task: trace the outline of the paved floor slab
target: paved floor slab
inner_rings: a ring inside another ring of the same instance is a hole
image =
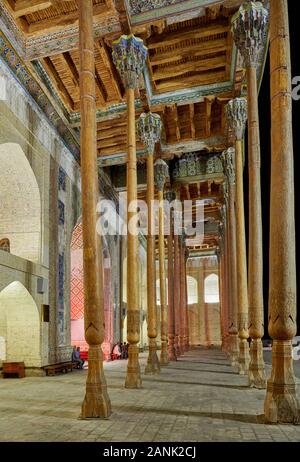
[[[286,425],[265,425],[262,419],[265,390],[248,389],[246,377],[240,376],[235,372],[222,352],[216,350],[194,349],[178,360],[163,368],[159,376],[143,376],[143,388],[139,390],[129,390],[124,388],[126,361],[116,361],[104,364],[113,411],[112,416],[107,420],[78,420],[85,389],[86,371],[78,371],[53,377],[14,379],[0,379],[0,441],[100,441],[104,442],[123,441],[163,442],[246,441],[300,441],[300,426]],[[146,360],[146,354],[141,354],[141,366],[144,371]],[[266,371],[270,374],[270,366]]]

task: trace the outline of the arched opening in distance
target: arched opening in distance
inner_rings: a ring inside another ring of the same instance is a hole
[[[71,294],[70,298],[71,304],[71,345],[79,347],[83,351],[89,350],[84,335],[84,284],[83,261],[83,247],[82,224],[81,219],[75,227],[72,234],[71,245]],[[113,331],[113,292],[111,286],[111,262],[106,241],[102,238],[103,254],[103,284],[104,294],[105,338],[102,347],[105,359],[109,359],[113,345],[114,332]]]
[[[211,274],[205,278],[204,285],[204,293],[205,303],[214,304],[220,303],[219,302],[219,279],[217,275],[215,274]]]
[[[37,306],[34,300],[25,287],[20,282],[15,281],[2,290],[0,294],[0,360],[4,360],[12,362],[24,362],[26,367],[41,367],[41,362],[40,341],[41,327],[40,318]]]
[[[39,188],[33,171],[24,153],[18,144],[10,143],[0,145],[0,205],[0,240],[2,243],[0,250],[10,251],[10,253],[30,261],[38,262],[40,258],[41,226],[41,204]]]

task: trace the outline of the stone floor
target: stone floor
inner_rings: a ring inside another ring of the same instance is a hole
[[[126,361],[115,361],[104,365],[113,409],[113,413],[109,420],[98,420],[84,421],[78,419],[85,386],[86,370],[53,377],[0,380],[0,441],[100,441],[104,442],[125,441],[163,442],[244,441],[300,441],[300,426],[280,425],[276,426],[261,424],[265,391],[247,389],[246,378],[235,374],[222,352],[215,350],[199,350],[191,350],[185,357],[163,369],[161,375],[156,377],[143,376],[143,389],[137,390],[128,390],[123,387],[126,365]],[[144,369],[146,355],[142,354],[141,364]]]

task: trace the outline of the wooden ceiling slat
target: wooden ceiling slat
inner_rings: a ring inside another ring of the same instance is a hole
[[[190,76],[186,76],[181,80],[175,80],[169,79],[162,82],[157,82],[157,89],[160,91],[169,91],[179,89],[189,88],[191,86],[197,86],[209,84],[218,82],[225,81],[225,69],[212,72],[206,72],[202,74],[198,74]]]
[[[214,69],[225,68],[226,64],[226,57],[223,55],[218,57],[208,58],[198,61],[190,61],[180,64],[174,64],[174,65],[158,69],[153,72],[153,77],[156,81],[159,80],[167,79],[171,77],[177,77],[185,74],[189,72],[203,72],[208,71]]]
[[[53,80],[56,87],[65,104],[72,110],[74,110],[74,102],[69,93],[54,65],[49,57],[45,57],[47,58],[42,58],[42,60],[41,61],[45,69],[52,79]]]
[[[204,55],[217,54],[215,53],[226,52],[227,46],[226,39],[217,39],[212,41],[200,41],[197,43],[192,45],[187,43],[182,48],[176,47],[171,51],[169,50],[166,52],[157,52],[157,50],[155,54],[150,54],[149,56],[152,66],[159,65],[172,62],[181,60],[187,58],[196,57],[200,57]]]
[[[198,26],[193,28],[189,28],[183,32],[182,30],[172,33],[166,32],[153,38],[148,39],[147,46],[149,50],[157,48],[162,47],[162,48],[168,45],[172,45],[180,43],[186,40],[202,38],[213,36],[218,34],[222,34],[229,31],[229,27],[228,20],[223,18],[219,23],[206,26],[202,28]]]

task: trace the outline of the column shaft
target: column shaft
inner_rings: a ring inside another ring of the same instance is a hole
[[[188,292],[187,273],[187,259],[185,256],[184,265],[184,277],[185,297],[185,351],[189,351],[190,346],[189,341],[189,316],[188,297]]]
[[[180,313],[179,317],[180,321],[179,338],[179,344],[181,355],[184,355],[185,349],[185,322],[186,318],[185,311],[185,269],[184,271],[185,262],[184,247],[183,240],[181,237],[179,241],[180,253]]]
[[[264,365],[263,354],[262,338],[264,334],[263,313],[263,261],[262,236],[261,184],[260,167],[260,147],[259,124],[257,86],[256,67],[252,66],[247,68],[248,92],[248,152],[249,174],[249,248],[248,271],[249,324],[249,334],[252,339],[250,351],[249,380],[249,385],[260,389],[266,387],[265,369]]]
[[[236,219],[235,201],[236,189],[235,184],[229,184],[229,199],[228,222],[229,229],[228,238],[228,287],[230,291],[230,308],[229,306],[230,314],[230,323],[229,327],[230,339],[230,357],[232,366],[234,367],[238,364],[239,352],[238,325],[238,299],[237,276],[237,258]]]
[[[165,261],[165,254],[164,231],[164,221],[163,194],[163,190],[158,190],[159,210],[159,263],[160,285],[160,291],[161,313],[161,346],[160,365],[168,365],[168,322],[166,298],[166,284]]]
[[[136,231],[136,224],[135,220],[137,208],[134,202],[137,198],[137,176],[136,153],[136,139],[135,116],[135,97],[133,88],[126,88],[127,106],[127,133],[128,149],[127,172],[127,215],[128,225],[127,248],[127,339],[129,344],[127,373],[125,384],[125,388],[140,388],[142,384],[139,361],[139,350],[138,345],[140,338],[140,309],[138,301],[138,237]]]
[[[168,357],[170,361],[176,361],[177,359],[175,347],[175,326],[174,297],[174,271],[173,248],[173,221],[171,215],[170,222],[170,232],[168,236]]]
[[[174,304],[175,326],[175,335],[174,344],[177,358],[181,354],[180,349],[179,343],[180,335],[180,257],[179,238],[177,234],[174,234]]]
[[[160,372],[160,366],[157,354],[157,344],[156,340],[157,336],[157,318],[156,295],[155,244],[155,238],[153,226],[152,227],[153,221],[154,181],[154,169],[153,154],[148,154],[147,161],[147,194],[148,216],[147,256],[147,310],[148,314],[147,319],[147,325],[149,341],[149,352],[147,364],[145,371],[146,374],[155,374]]]
[[[269,334],[273,338],[272,359],[272,373],[267,385],[267,393],[265,403],[265,412],[266,420],[273,423],[281,422],[285,423],[298,421],[298,406],[292,356],[292,339],[296,334],[296,276],[295,243],[294,190],[294,178],[292,124],[291,68],[290,57],[290,48],[288,14],[288,2],[284,0],[271,0],[270,5],[270,54],[271,76],[271,139],[272,143],[271,170],[270,238],[269,317]]]
[[[244,208],[243,175],[243,165],[242,142],[239,138],[236,141],[236,232],[237,254],[237,280],[238,302],[238,333],[240,341],[239,348],[240,348],[239,357],[239,370],[240,374],[248,374],[250,356],[249,358],[248,333],[248,300],[247,277],[247,263],[246,252],[245,231]]]
[[[81,161],[82,207],[84,282],[85,310],[84,309],[85,338],[89,346],[89,365],[86,386],[86,394],[82,406],[81,418],[107,418],[111,412],[111,406],[103,370],[103,356],[101,346],[104,340],[104,309],[102,267],[102,256],[101,239],[96,230],[96,211],[99,194],[97,167],[96,130],[96,102],[94,48],[93,27],[93,0],[79,1],[80,47],[80,88],[81,110]]]

